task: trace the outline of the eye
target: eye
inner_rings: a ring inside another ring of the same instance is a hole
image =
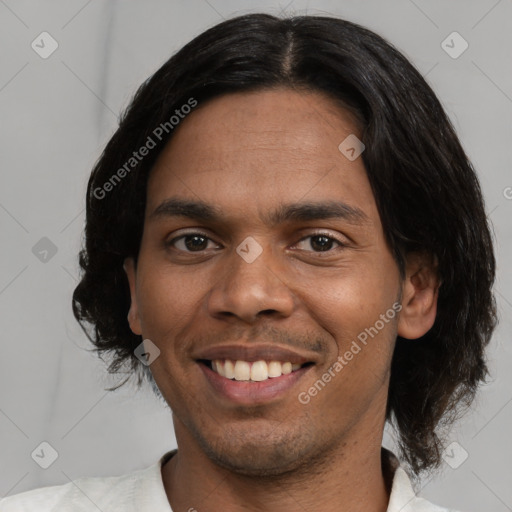
[[[180,251],[188,253],[199,253],[208,249],[214,248],[219,246],[213,240],[203,233],[198,232],[194,232],[181,235],[166,242],[166,246],[170,246]],[[303,238],[295,246],[302,250],[317,252],[332,252],[332,249],[341,248],[347,245],[329,234],[323,233],[316,233]],[[307,247],[300,247],[301,244]]]
[[[297,246],[302,243],[309,239],[309,243],[306,244],[313,249],[313,252],[328,252],[333,248],[333,244],[337,244],[338,247],[344,247],[345,244],[333,237],[327,234],[323,233],[315,233],[317,234],[310,235],[300,240]]]
[[[205,235],[201,233],[197,232],[198,233],[188,233],[172,239],[165,244],[172,247],[173,247],[181,251],[188,252],[200,252],[210,248],[209,243],[216,245],[210,238]]]

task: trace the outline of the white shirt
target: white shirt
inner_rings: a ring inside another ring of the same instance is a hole
[[[96,512],[100,511],[105,512],[172,512],[163,484],[161,467],[177,450],[172,450],[163,455],[155,465],[125,475],[112,477],[83,477],[66,484],[40,488],[5,498],[0,500],[0,512]],[[382,448],[383,460],[387,463],[393,479],[389,504],[386,512],[456,512],[435,505],[421,498],[416,497],[407,473],[399,465],[398,460],[390,451]]]

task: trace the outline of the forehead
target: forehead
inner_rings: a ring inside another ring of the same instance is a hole
[[[228,142],[230,151],[242,151],[247,148],[256,147],[263,150],[268,147],[278,147],[285,143],[299,143],[303,152],[329,144],[338,147],[340,134],[344,132],[360,135],[359,122],[355,114],[335,103],[334,100],[318,92],[299,91],[286,88],[277,88],[251,92],[241,92],[222,95],[197,106],[179,125],[165,150],[170,151],[179,145],[200,141],[204,149],[210,151],[225,150],[224,142]],[[195,131],[195,141],[190,131]]]
[[[248,213],[252,208],[260,214],[284,202],[296,202],[303,198],[309,201],[330,200],[342,200],[347,204],[356,203],[372,218],[376,213],[375,203],[361,157],[351,162],[337,147],[349,136],[362,137],[356,116],[321,93],[296,91],[287,88],[246,93],[226,94],[200,105],[182,121],[157,160],[148,180],[147,201],[147,212],[153,211],[165,198],[177,195]]]

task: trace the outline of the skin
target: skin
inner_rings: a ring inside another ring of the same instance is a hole
[[[148,181],[146,217],[137,266],[131,257],[124,261],[132,298],[128,319],[133,332],[151,340],[162,352],[150,366],[155,381],[172,410],[178,452],[162,469],[163,484],[173,510],[234,511],[323,510],[386,511],[389,497],[381,469],[381,447],[392,354],[397,334],[414,340],[428,331],[435,321],[438,283],[430,259],[418,254],[409,255],[404,281],[388,247],[362,158],[350,162],[337,148],[350,133],[361,137],[356,117],[321,94],[279,89],[225,95],[201,105],[182,121],[153,168]],[[288,346],[315,356],[315,364],[289,392],[275,400],[243,406],[232,403],[215,393],[192,356],[206,347],[229,343],[249,344],[254,341]],[[262,217],[283,203],[338,201],[360,209],[367,219],[359,224],[339,217],[268,225]],[[350,346],[357,335],[376,322],[400,297],[403,308],[308,404],[299,403],[298,393],[309,389]],[[169,197],[198,200],[220,207],[223,217],[219,223],[175,216],[150,216]],[[260,257],[248,264],[235,250],[250,235],[263,248]],[[177,237],[198,232],[207,237],[197,251],[190,238],[165,245]],[[333,241],[318,240],[318,231]]]

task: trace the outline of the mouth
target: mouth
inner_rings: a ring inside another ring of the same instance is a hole
[[[300,364],[287,361],[264,360],[252,361],[221,359],[209,360],[200,358],[197,362],[209,385],[209,389],[214,393],[214,399],[237,406],[247,406],[262,405],[285,398],[301,378],[315,365],[312,361]]]
[[[263,360],[255,361],[251,361],[223,359],[209,360],[205,359],[201,359],[197,362],[206,366],[211,370],[226,379],[234,381],[260,382],[281,377],[281,376],[290,374],[313,364],[312,362],[307,362],[303,364],[275,360],[267,361]]]

